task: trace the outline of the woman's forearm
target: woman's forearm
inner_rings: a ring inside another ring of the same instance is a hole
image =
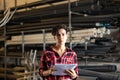
[[[49,70],[43,71],[43,76],[47,76],[51,74],[52,74],[52,72],[50,68]]]

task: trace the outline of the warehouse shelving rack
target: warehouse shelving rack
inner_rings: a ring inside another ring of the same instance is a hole
[[[12,46],[17,44],[12,43],[14,44],[11,44],[7,43],[7,40],[4,40],[4,44],[5,42],[4,46],[5,50],[4,51],[4,59],[5,73],[4,71],[5,75],[4,79],[7,80],[7,70],[6,72],[7,66],[7,58],[10,56],[6,56],[8,55],[7,50],[7,46]],[[71,29],[72,29],[71,24],[71,14],[72,16],[71,11],[71,5],[70,0],[67,1],[69,1],[68,4],[68,8],[69,14],[68,12],[69,16],[69,22],[70,36],[70,48],[72,48],[72,39],[71,36],[72,38],[71,34],[72,36]],[[25,42],[24,37],[25,39],[25,34],[27,31],[26,32],[24,31],[21,32],[22,38],[22,43],[19,44],[22,46],[22,56],[21,54],[22,58],[24,58],[25,48],[26,43]],[[43,50],[45,50],[46,46],[46,42],[45,37],[46,39],[45,35],[46,37],[45,32],[45,30],[43,30],[45,29],[41,30],[43,35]],[[6,34],[6,25],[4,28],[4,36],[8,36]],[[11,58],[13,58],[13,57],[9,57]],[[19,59],[18,56],[17,58]],[[28,42],[28,44],[29,44],[29,43]]]
[[[70,29],[70,37],[69,37],[69,42],[68,42],[71,49],[72,49],[73,40],[72,40],[72,23],[71,20],[72,20],[72,14],[75,14],[72,12],[72,10],[71,10],[71,3],[70,0],[68,0],[68,21],[69,23],[68,24],[69,24],[69,29]],[[20,34],[22,38],[22,40],[21,43],[19,44],[20,45],[22,46],[22,58],[24,58],[24,53],[25,53],[25,45],[29,44],[29,43],[26,44],[25,42],[25,33],[27,33],[27,32],[32,32],[32,31],[23,31]],[[40,32],[42,32],[43,36],[42,38],[43,38],[43,42],[42,43],[43,43],[43,50],[45,50],[47,42],[46,42],[46,30],[45,29],[40,30]],[[9,45],[12,46],[12,45],[17,45],[13,43],[13,44],[8,44],[5,39],[5,46],[4,47],[5,47],[5,57],[4,58],[5,60],[4,60],[5,61],[5,69],[7,68],[7,62],[6,59],[7,57],[9,57],[9,56],[7,56],[7,46],[9,46]],[[6,70],[5,70],[5,80],[6,80],[6,77],[7,75],[6,75],[7,73]],[[8,36],[6,35],[6,29],[4,29],[5,30],[5,36]],[[36,43],[32,43],[32,44],[36,44]],[[76,13],[79,14],[79,13]],[[39,32],[39,31],[38,31]],[[31,44],[31,43],[30,43]],[[39,44],[39,43],[38,43]]]
[[[71,8],[71,4],[70,0],[68,0],[68,10],[69,14],[68,12],[69,17],[68,15],[69,19],[68,17],[69,21],[68,19],[69,23],[68,22],[69,25],[70,33],[69,42],[71,50],[72,48],[72,28],[71,19],[72,13]],[[4,45],[5,50],[4,51],[4,63],[5,73],[4,71],[5,75],[4,79],[7,80],[6,76],[7,78],[7,70],[6,72],[7,66],[7,58],[10,57],[6,55],[8,55],[7,48],[9,46],[17,45],[13,43],[14,44],[8,44],[6,38],[4,41],[5,44]],[[25,46],[26,44],[24,39],[25,37],[25,33],[27,33],[27,30],[26,32],[24,31],[23,30],[20,34],[22,35],[22,43],[18,44],[22,46],[22,54],[21,55],[23,59],[25,51]],[[45,33],[46,33],[44,29],[42,31],[41,29],[43,36],[43,50],[45,50],[46,46],[46,42],[45,37],[46,39],[45,35],[46,37]],[[6,26],[4,26],[4,36],[8,36],[5,34],[7,33],[6,30]],[[11,58],[13,58],[12,56]],[[28,44],[29,44],[29,43],[28,42]]]
[[[6,76],[7,78],[7,72],[6,71],[7,67],[7,63],[6,59],[9,57],[9,58],[13,58],[20,59],[20,60],[25,58],[25,52],[26,54],[25,50],[25,46],[29,44],[35,44],[33,43],[26,43],[25,40],[25,34],[28,32],[30,32],[30,31],[26,31],[26,32],[22,31],[21,34],[21,38],[22,38],[19,44],[19,40],[18,43],[13,43],[15,42],[11,43],[10,43],[6,41],[5,44],[5,80],[7,80]],[[21,55],[21,57],[17,58],[19,57],[10,57],[8,56],[6,55],[10,53],[7,53],[7,46],[14,46],[15,45],[20,45],[22,49],[20,50],[22,50]],[[43,36],[43,42],[37,43],[38,44],[43,44],[43,50],[44,50],[46,45],[44,44],[46,44],[45,41],[45,30],[44,29],[39,31],[40,32],[42,32]],[[35,74],[33,77],[34,79]],[[34,70],[33,72],[35,72]],[[19,60],[18,61],[19,63]],[[35,70],[36,70],[36,69],[35,68]],[[32,73],[31,72],[31,74],[32,74]]]

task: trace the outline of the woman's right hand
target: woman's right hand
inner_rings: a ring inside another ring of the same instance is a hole
[[[48,70],[48,73],[49,75],[53,73],[54,69],[53,65],[52,68],[51,66]]]
[[[47,70],[43,71],[43,76],[46,76],[51,75],[54,70],[54,67],[52,66]]]

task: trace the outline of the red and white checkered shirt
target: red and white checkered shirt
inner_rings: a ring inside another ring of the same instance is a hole
[[[65,51],[61,57],[60,57],[57,52],[56,52],[52,49],[53,47],[52,45],[50,48],[45,50],[44,52],[43,50],[40,60],[40,65],[39,72],[40,76],[42,76],[42,77],[47,79],[48,80],[72,80],[70,76],[66,75],[60,76],[51,75],[44,77],[42,75],[43,72],[43,71],[48,69],[49,68],[51,67],[49,66],[54,66],[56,64],[77,64],[77,68],[76,66],[75,71],[77,74],[78,76],[78,65],[77,56],[75,52],[69,48],[66,48],[66,53]]]

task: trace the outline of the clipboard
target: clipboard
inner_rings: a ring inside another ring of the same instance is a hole
[[[54,69],[56,70],[54,71],[53,71],[52,75],[68,75],[63,72],[66,70],[72,69],[76,68],[77,64],[55,64]]]

